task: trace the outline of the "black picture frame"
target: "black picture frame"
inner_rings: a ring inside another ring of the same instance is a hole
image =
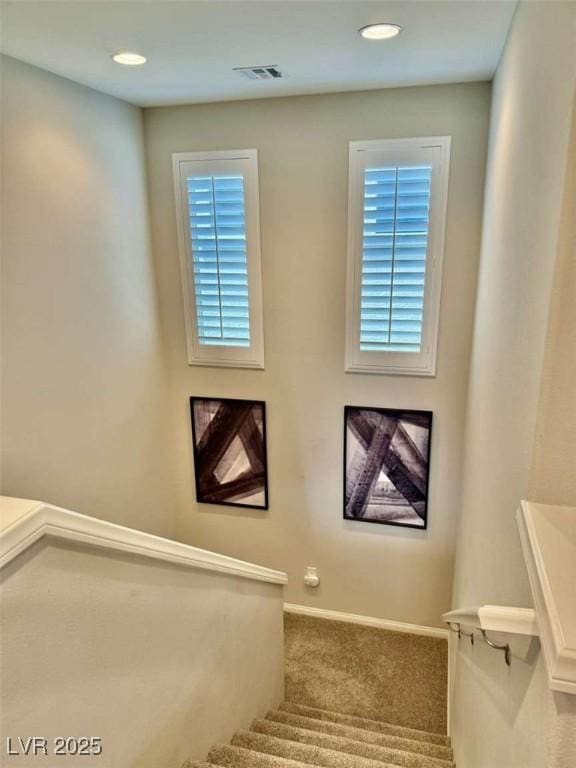
[[[197,502],[257,510],[268,510],[269,505],[266,424],[266,406],[264,401],[226,398],[191,396],[190,403],[196,496]],[[240,448],[232,458],[241,463],[243,458],[250,468],[231,479],[223,482],[215,473],[234,445]],[[262,503],[246,503],[245,499],[257,493],[262,493]]]
[[[393,409],[374,407],[344,406],[343,515],[345,520],[426,530],[428,526],[428,500],[433,412],[425,410]]]

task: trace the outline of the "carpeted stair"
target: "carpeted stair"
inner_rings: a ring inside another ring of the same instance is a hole
[[[249,731],[237,731],[229,745],[217,745],[212,748],[205,762],[193,762],[192,768],[212,768],[218,766],[233,768],[306,768],[310,766],[322,766],[326,768],[392,768],[399,765],[408,768],[452,768],[454,764],[449,739],[443,735],[301,705],[286,701],[279,709],[268,713],[265,719],[254,720]]]

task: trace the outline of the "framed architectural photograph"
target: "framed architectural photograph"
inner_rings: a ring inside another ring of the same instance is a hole
[[[265,403],[261,401],[190,397],[197,502],[261,509],[268,509],[268,492]]]
[[[428,490],[432,412],[346,406],[344,432],[344,519],[425,529],[427,524]]]

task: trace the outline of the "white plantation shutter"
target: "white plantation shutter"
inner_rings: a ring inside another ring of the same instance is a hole
[[[250,347],[249,301],[243,176],[222,175],[212,176],[192,176],[187,179],[190,231],[192,246],[196,307],[199,343],[203,345],[214,345]]]
[[[398,140],[372,142],[352,142],[350,150],[349,257],[347,335],[347,371],[434,375],[448,169],[449,138],[448,139]]]
[[[421,347],[431,182],[431,166],[407,166],[403,167],[371,168],[365,170],[361,297],[360,349],[371,351],[419,352]]]
[[[263,346],[257,159],[255,149],[236,152],[189,153],[174,155],[174,174],[179,227],[181,262],[187,327],[188,357],[191,364],[263,368]]]

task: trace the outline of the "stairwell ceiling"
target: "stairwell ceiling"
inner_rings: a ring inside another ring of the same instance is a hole
[[[491,80],[497,66],[516,4],[515,0],[404,0],[400,2],[365,2],[361,0],[239,0],[90,2],[32,2],[24,0],[2,3],[1,52],[141,106],[189,103],[428,84]],[[357,28],[381,20],[403,25],[403,33],[388,42],[369,42],[358,36]],[[261,81],[242,78],[233,68],[255,65],[279,65],[286,77]],[[144,67],[125,68],[112,62],[111,55],[121,50],[137,51],[149,57]]]

